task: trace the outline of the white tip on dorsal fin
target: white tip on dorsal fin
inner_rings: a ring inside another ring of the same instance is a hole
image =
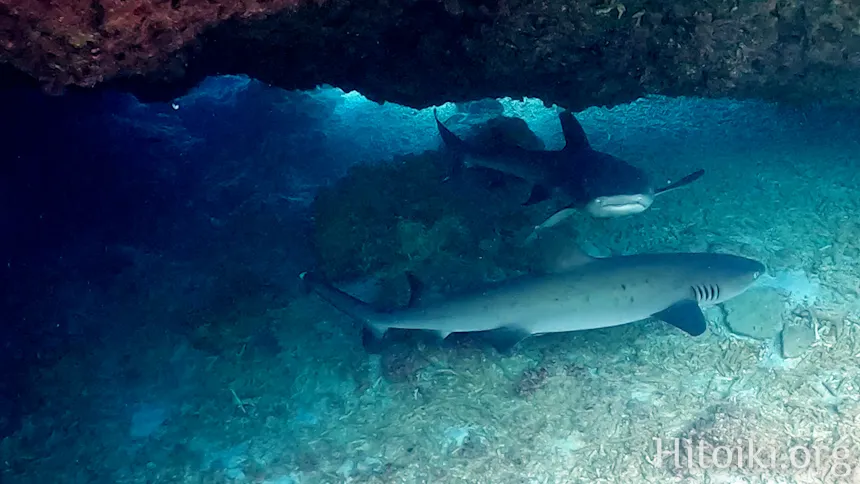
[[[530,244],[530,248],[533,252],[535,269],[541,272],[552,273],[564,272],[591,262],[596,259],[587,254],[576,241],[574,237],[563,234],[559,230],[542,231]]]
[[[553,259],[549,261],[548,268],[553,272],[562,272],[567,271],[579,266],[592,262],[594,258],[587,254],[575,243],[571,243],[569,247],[562,251],[555,254]]]

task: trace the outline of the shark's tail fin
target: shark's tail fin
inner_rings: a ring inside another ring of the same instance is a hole
[[[364,339],[372,338],[381,339],[389,328],[380,322],[380,314],[368,304],[336,288],[317,275],[309,272],[303,272],[299,276],[306,285],[308,289],[316,293],[334,307],[364,326]]]
[[[434,117],[441,137],[445,145],[455,151],[464,151],[466,147],[466,142],[458,137],[458,136],[451,131],[439,120],[436,109],[434,109]]]
[[[679,180],[664,187],[660,188],[655,191],[655,195],[667,192],[687,185],[697,180],[705,173],[705,169],[700,169],[692,173]]]
[[[454,177],[459,176],[463,169],[465,155],[468,148],[467,143],[446,127],[439,119],[436,111],[434,108],[434,116],[438,130],[445,146],[448,150],[448,156],[451,162],[449,177]]]

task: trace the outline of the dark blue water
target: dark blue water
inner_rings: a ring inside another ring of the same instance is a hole
[[[0,481],[15,482],[666,482],[673,470],[640,467],[654,437],[676,437],[697,426],[714,439],[767,435],[774,447],[790,441],[785,429],[833,447],[823,435],[856,422],[856,332],[860,259],[857,217],[860,123],[855,113],[821,107],[800,109],[748,102],[655,98],[612,109],[593,108],[577,115],[594,145],[669,181],[701,166],[708,174],[691,187],[662,197],[651,210],[635,218],[603,221],[577,217],[570,221],[575,242],[602,255],[656,251],[725,251],[762,259],[771,273],[750,296],[707,313],[713,327],[704,339],[692,341],[653,322],[591,334],[536,337],[511,357],[465,343],[442,346],[407,340],[380,356],[365,353],[356,324],[301,289],[299,272],[326,266],[356,295],[373,297],[380,279],[389,297],[403,300],[401,272],[422,272],[434,291],[509,276],[526,264],[516,242],[554,211],[554,206],[520,207],[521,186],[446,179],[444,171],[421,160],[436,160],[439,143],[431,111],[371,103],[358,94],[329,89],[290,93],[239,77],[215,78],[175,103],[142,105],[128,95],[107,92],[48,97],[29,91],[0,92],[9,127],[0,138],[0,237],[3,309],[0,345]],[[458,130],[500,114],[522,118],[550,150],[562,146],[556,112],[537,100],[503,101],[468,107],[445,104],[438,112]],[[323,187],[332,187],[325,210],[312,202]],[[711,474],[731,482],[749,474]],[[702,469],[687,474],[696,483]]]

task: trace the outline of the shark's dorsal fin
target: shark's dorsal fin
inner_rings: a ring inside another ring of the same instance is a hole
[[[559,234],[539,234],[533,240],[536,259],[535,263],[537,272],[550,273],[556,273],[565,272],[594,261],[596,259],[589,255],[574,241]]]
[[[571,241],[568,245],[554,254],[552,259],[548,260],[548,267],[551,272],[565,272],[594,261],[595,258],[589,255],[579,247],[576,243]]]
[[[409,284],[410,290],[410,296],[409,300],[408,307],[415,307],[420,304],[421,299],[423,295],[424,290],[424,286],[423,282],[419,279],[411,272],[407,272],[406,277]]]
[[[558,114],[566,144],[564,148],[565,151],[578,151],[590,148],[590,144],[584,131],[581,125],[570,111],[566,110]]]

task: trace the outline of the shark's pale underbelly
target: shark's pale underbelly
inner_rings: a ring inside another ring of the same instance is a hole
[[[539,297],[526,298],[521,295],[507,298],[503,295],[460,302],[453,302],[432,308],[405,311],[391,319],[391,327],[437,331],[444,333],[484,331],[505,327],[518,327],[532,334],[574,331],[614,326],[645,319],[671,305],[679,297],[669,294],[640,294],[636,296],[620,293],[594,297],[584,295],[571,297],[555,297],[551,294],[543,294]]]

